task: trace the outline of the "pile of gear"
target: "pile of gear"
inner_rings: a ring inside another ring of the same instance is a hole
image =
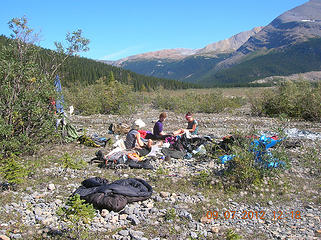
[[[106,210],[117,212],[121,210],[129,203],[147,200],[151,197],[153,191],[151,186],[145,181],[141,179],[135,178],[122,179],[109,183],[107,179],[102,178],[98,177],[95,177],[84,180],[81,184],[83,184],[72,195],[79,194],[80,198],[93,205],[97,209],[108,209]]]
[[[193,154],[206,154],[205,146],[211,138],[200,137],[188,138],[185,133],[181,136],[171,137],[165,139],[165,143],[161,145],[153,145],[149,150],[145,148],[139,149],[125,150],[124,144],[122,140],[117,141],[113,146],[115,147],[112,151],[107,154],[100,150],[96,152],[96,156],[91,160],[91,163],[100,163],[99,167],[110,168],[126,168],[128,167],[133,168],[154,169],[150,162],[156,158],[162,158],[168,160],[172,158],[179,159],[188,159],[192,158]]]

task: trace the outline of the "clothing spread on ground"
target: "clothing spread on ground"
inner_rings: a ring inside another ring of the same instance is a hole
[[[135,178],[122,179],[109,183],[107,179],[102,178],[98,177],[94,177],[85,180],[81,183],[82,185],[72,195],[79,194],[81,199],[85,200],[87,203],[92,204],[97,209],[105,209],[117,212],[123,209],[126,205],[128,203],[146,200],[151,197],[153,191],[151,186],[145,181],[141,179]]]
[[[136,152],[132,151],[122,150],[116,151],[111,154],[104,154],[103,151],[99,150],[100,151],[96,152],[96,157],[91,160],[91,163],[94,162],[98,161],[100,167],[107,168],[128,168],[126,167],[137,169],[148,169],[152,171],[153,167],[150,162],[150,159],[144,157],[137,154]]]
[[[140,134],[141,138],[145,139],[148,134],[150,134],[150,132],[148,131],[142,130],[138,130],[138,131]]]
[[[213,153],[219,151],[226,154],[220,157],[219,158],[222,164],[232,160],[236,156],[231,154],[231,146],[236,143],[242,147],[247,147],[244,140],[249,138],[252,139],[252,144],[249,150],[254,153],[253,159],[255,163],[262,162],[265,167],[280,167],[285,165],[285,163],[273,157],[269,149],[271,147],[280,141],[282,141],[274,137],[256,136],[249,136],[245,137],[235,136],[226,136],[219,142],[215,142],[211,136],[195,136],[198,130],[198,122],[194,120],[188,123],[188,128],[191,129],[196,125],[195,131],[191,134],[190,132],[186,132],[180,136],[166,136],[164,143],[161,145],[154,146],[150,149],[145,148],[135,149],[137,136],[139,132],[145,139],[146,142],[149,134],[155,136],[148,131],[131,129],[127,135],[124,144],[126,148],[118,146],[108,154],[98,153],[94,159],[100,160],[101,167],[114,168],[125,168],[127,167],[134,168],[153,169],[153,161],[155,158],[160,158],[165,157],[165,159],[175,158],[178,159],[191,159],[195,155],[206,155],[208,150]],[[163,125],[159,120],[154,127],[154,133],[162,129]],[[293,143],[288,145],[294,147],[298,146],[298,143]],[[204,147],[210,143],[209,147]]]

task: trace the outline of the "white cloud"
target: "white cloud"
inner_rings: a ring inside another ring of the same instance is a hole
[[[133,52],[143,49],[142,48],[141,44],[136,46],[132,46],[121,50],[104,56],[99,59],[102,60],[117,60],[134,54]]]

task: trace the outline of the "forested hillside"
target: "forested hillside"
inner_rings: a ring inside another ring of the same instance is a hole
[[[175,60],[163,60],[153,59],[149,60],[145,59],[139,59],[131,61],[127,61],[123,63],[122,68],[130,70],[145,75],[158,77],[175,79],[186,82],[195,82],[202,76],[213,68],[214,68],[217,63],[227,58],[230,54],[226,53],[224,54],[218,54],[213,57],[199,56],[198,55],[189,57],[179,61]]]
[[[235,86],[241,86],[248,85],[249,82],[270,76],[284,76],[292,74],[313,71],[321,71],[321,38],[315,38],[305,42],[293,45],[293,46],[283,49],[276,49],[254,57],[248,56],[246,60],[239,64],[231,67],[225,70],[217,71],[218,72],[213,71],[206,74],[198,83],[210,86],[228,85]]]
[[[197,85],[188,83],[184,83],[179,81],[145,76],[133,72],[92,60],[86,58],[71,56],[67,60],[61,67],[58,72],[62,79],[62,84],[68,87],[76,84],[79,85],[85,85],[92,84],[101,77],[113,75],[116,80],[120,82],[132,85],[135,91],[140,90],[153,90],[162,87],[166,89],[177,89],[196,88]],[[45,67],[49,61],[53,60],[54,56],[58,58],[58,54],[51,50],[47,49],[41,49],[39,58],[43,66]],[[0,37],[0,47],[9,44],[11,40],[2,34]]]

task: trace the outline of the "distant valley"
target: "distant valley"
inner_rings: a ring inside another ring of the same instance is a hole
[[[230,38],[210,44],[200,49],[169,49],[139,54],[115,61],[104,61],[105,63],[120,67],[141,74],[149,76],[179,80],[185,82],[196,83],[205,86],[218,86],[225,85],[240,86],[247,85],[251,82],[268,77],[275,76],[283,76],[314,71],[321,71],[321,0],[310,0],[309,2],[292,9],[280,15],[265,27],[257,27],[245,32],[238,33]]]

